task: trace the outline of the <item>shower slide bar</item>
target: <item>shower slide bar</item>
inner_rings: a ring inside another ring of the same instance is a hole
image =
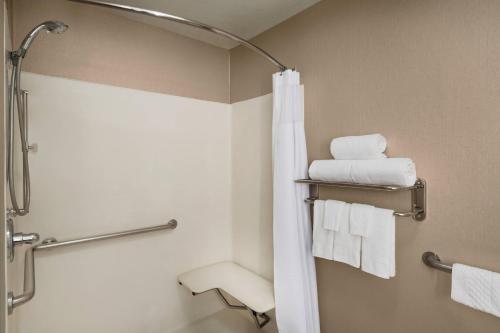
[[[288,69],[288,67],[284,65],[266,51],[254,44],[238,36],[231,33],[204,23],[169,14],[164,12],[157,11],[105,1],[87,0],[69,0],[69,1],[115,9],[137,14],[141,14],[179,23],[210,32],[230,39],[244,46],[267,59],[277,67],[282,72]]]
[[[91,236],[75,239],[66,240],[62,241],[58,241],[54,238],[49,238],[36,245],[29,248],[25,251],[24,274],[24,282],[23,293],[15,297],[12,292],[8,293],[7,303],[8,307],[8,313],[11,314],[15,308],[33,299],[35,292],[35,267],[34,256],[35,252],[40,251],[92,242],[97,241],[119,238],[151,232],[169,229],[173,229],[177,228],[178,223],[174,218],[167,223],[155,226],[112,233]]]
[[[432,252],[429,251],[422,254],[422,261],[428,266],[435,269],[443,271],[443,272],[452,273],[452,264],[443,263],[440,259],[438,255]]]
[[[412,186],[405,187],[388,185],[380,185],[366,184],[322,181],[307,179],[300,179],[295,181],[296,183],[309,184],[311,187],[311,197],[305,199],[304,201],[309,204],[314,204],[314,201],[319,199],[319,192],[320,186],[325,186],[345,189],[366,190],[370,190],[390,192],[396,192],[411,191],[411,211],[403,212],[394,212],[394,216],[405,217],[412,217],[413,220],[418,221],[423,221],[426,217],[426,183],[424,179],[418,178],[415,184]]]

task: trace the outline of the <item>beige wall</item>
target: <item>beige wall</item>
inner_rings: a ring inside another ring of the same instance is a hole
[[[111,10],[72,3],[65,0],[15,0],[14,5],[14,45],[17,47],[28,31],[37,24],[45,20],[62,20],[71,27],[66,33],[60,36],[44,36],[36,40],[30,49],[24,65],[24,70],[35,73],[82,80],[149,91],[221,102],[229,102],[229,51],[118,16]]]
[[[429,210],[427,221],[416,225],[406,218],[397,218],[397,278],[387,281],[376,278],[344,265],[321,260],[317,262],[322,332],[358,333],[362,332],[405,333],[429,332],[480,333],[498,332],[499,319],[455,303],[450,298],[450,275],[427,268],[421,263],[420,256],[425,250],[435,250],[445,260],[467,263],[499,271],[500,227],[498,212],[500,176],[498,143],[500,139],[500,2],[492,0],[361,1],[323,1],[253,40],[290,66],[297,66],[305,85],[306,125],[309,159],[329,158],[328,143],[333,136],[380,132],[388,137],[390,156],[407,156],[414,159],[420,176],[426,178],[429,184],[428,200]],[[231,51],[231,101],[236,102],[271,92],[271,74],[275,69],[241,47]],[[409,204],[405,195],[373,194],[342,191],[323,191],[324,197],[372,203],[385,207],[402,208]]]

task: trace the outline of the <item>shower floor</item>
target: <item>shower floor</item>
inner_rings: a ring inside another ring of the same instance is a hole
[[[272,333],[277,332],[274,324],[274,320],[269,323],[264,329],[259,330],[250,319],[245,318],[243,314],[239,313],[235,310],[225,309],[210,316],[197,321],[188,326],[171,333],[265,333]]]

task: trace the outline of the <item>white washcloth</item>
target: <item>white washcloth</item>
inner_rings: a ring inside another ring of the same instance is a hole
[[[362,270],[366,272],[382,278],[388,279],[395,276],[395,219],[393,210],[375,208],[373,212],[373,222],[370,235],[362,238],[361,264]]]
[[[415,184],[416,180],[416,170],[415,165],[410,158],[387,158],[385,159],[363,160],[319,160],[313,161],[309,169],[309,175],[311,179],[316,180],[354,183],[405,186],[411,186]]]
[[[460,264],[454,264],[452,272],[452,285],[451,298],[455,301],[484,312],[500,317],[500,274],[482,269]]]
[[[334,200],[327,200],[325,204],[325,212],[323,226],[326,230],[327,229],[334,231],[339,231],[342,214],[345,210],[345,206],[348,205],[346,202]]]
[[[352,136],[340,137],[332,140],[330,146],[330,150],[333,157],[338,160],[357,160],[386,158],[384,151],[386,150],[387,142],[384,136],[380,134],[370,134],[372,135]]]
[[[373,224],[374,213],[375,207],[370,205],[361,204],[353,203],[350,210],[350,232],[352,235],[356,235],[364,237],[370,237],[371,231]]]
[[[314,218],[313,229],[313,256],[331,260],[333,259],[333,248],[334,232],[330,230],[324,228],[325,206],[325,201],[321,200],[315,200],[314,205],[314,213],[313,220]]]
[[[345,263],[357,268],[361,267],[360,266],[361,244],[361,237],[349,234],[349,228],[350,204],[346,204],[342,206],[337,206],[342,210],[339,214],[338,227],[338,231],[334,231],[333,248],[333,260]]]

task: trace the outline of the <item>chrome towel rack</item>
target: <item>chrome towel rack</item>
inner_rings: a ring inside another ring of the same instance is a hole
[[[418,178],[414,185],[406,187],[389,185],[378,185],[368,184],[350,183],[338,182],[322,181],[307,179],[302,179],[294,181],[297,183],[309,184],[311,188],[311,197],[305,199],[305,203],[313,204],[315,200],[319,199],[320,186],[324,186],[349,189],[364,190],[370,190],[392,192],[411,191],[411,210],[406,212],[394,212],[394,216],[407,217],[411,217],[416,221],[423,221],[426,217],[426,182],[423,178]]]
[[[441,260],[438,255],[433,252],[428,251],[422,254],[422,261],[428,266],[448,273],[452,273],[452,264],[449,264],[441,262]]]
[[[83,237],[82,238],[59,241],[54,238],[50,238],[46,239],[40,243],[27,249],[25,253],[24,272],[24,282],[23,293],[15,297],[12,292],[8,293],[7,303],[8,307],[8,313],[11,314],[15,308],[31,300],[35,294],[35,268],[34,255],[36,251],[41,251],[60,247],[64,247],[86,243],[135,235],[157,231],[177,228],[178,223],[174,218],[167,223],[160,225],[135,229],[112,233]]]

